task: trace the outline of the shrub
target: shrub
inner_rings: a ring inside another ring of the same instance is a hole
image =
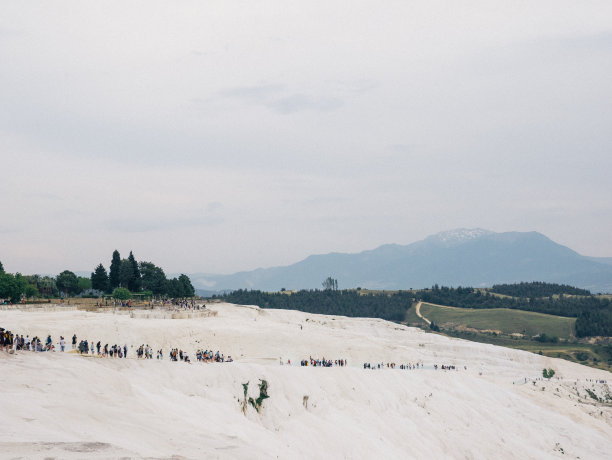
[[[555,371],[552,369],[548,369],[544,368],[542,372],[544,378],[549,379],[550,379],[555,375]]]
[[[267,393],[268,384],[266,380],[260,380],[260,384],[259,387],[260,393],[257,399],[253,399],[252,397],[247,397],[248,388],[249,382],[242,384],[243,388],[244,396],[242,403],[242,411],[246,415],[247,403],[251,405],[259,414],[263,401],[270,397]]]
[[[131,298],[131,293],[128,289],[124,288],[116,288],[113,292],[113,298],[120,300],[127,300]]]

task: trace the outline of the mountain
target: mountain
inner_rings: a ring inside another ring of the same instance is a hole
[[[310,256],[303,260],[289,266],[264,268],[227,275],[191,274],[195,286],[211,291],[243,288],[267,290],[321,288],[322,281],[329,276],[337,279],[340,288],[360,287],[374,289],[404,289],[429,287],[433,285],[487,287],[497,283],[510,283],[524,281],[541,281],[567,284],[597,292],[612,292],[612,265],[609,258],[585,257],[566,247],[556,243],[538,232],[511,232],[497,233],[481,229],[457,229],[436,234],[409,245],[388,244],[355,254],[337,253]]]

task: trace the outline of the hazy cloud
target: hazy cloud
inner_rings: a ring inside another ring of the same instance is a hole
[[[283,85],[259,85],[261,86],[240,87],[223,90],[220,94],[225,97],[238,99],[250,104],[261,105],[281,114],[290,114],[306,110],[319,111],[328,111],[337,109],[343,105],[343,101],[339,97],[321,96],[317,96],[291,92]]]
[[[223,213],[224,208],[222,203],[218,202],[212,202],[207,204],[204,208],[200,210],[188,208],[178,212],[166,213],[155,217],[135,215],[104,221],[103,225],[106,230],[113,231],[131,233],[136,233],[157,232],[179,227],[179,228],[196,227],[208,227],[221,225],[225,220]]]
[[[237,87],[224,90],[219,93],[223,96],[240,99],[257,103],[265,104],[283,92],[285,88],[284,85],[258,85],[260,86]]]
[[[3,175],[0,185],[0,259],[11,270],[52,273],[62,269],[91,270],[116,247],[174,271],[219,273],[290,263],[313,253],[357,251],[388,243],[407,243],[452,227],[482,227],[495,231],[536,230],[587,255],[611,256],[612,136],[612,2],[562,0],[520,3],[471,0],[460,6],[449,0],[434,2],[391,2],[383,8],[371,2],[316,1],[295,5],[272,1],[275,14],[255,3],[191,3],[181,6],[113,1],[98,10],[78,0],[49,5],[37,0],[30,2],[4,2],[0,21],[0,165]]]
[[[269,102],[266,106],[274,109],[280,113],[285,114],[289,114],[305,110],[324,111],[322,112],[338,109],[343,105],[343,101],[341,99],[333,97],[314,97],[301,94],[295,94]]]

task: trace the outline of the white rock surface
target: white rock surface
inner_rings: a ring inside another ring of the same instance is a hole
[[[98,313],[79,311],[0,311],[0,325],[13,331],[45,338],[50,333],[56,343],[60,335],[123,345],[131,347],[127,359],[82,357],[72,353],[0,353],[0,408],[4,421],[0,436],[0,458],[276,458],[287,459],[310,458],[461,458],[476,459],[609,458],[612,445],[612,408],[589,397],[586,388],[602,398],[610,394],[611,373],[521,351],[447,338],[380,320],[322,316],[291,311],[213,304],[211,316],[183,319],[132,317],[128,314]],[[194,362],[196,348],[219,350],[237,360],[233,363],[213,364],[169,362],[166,355],[171,346],[187,350]],[[270,398],[264,401],[261,414],[249,407],[245,416],[241,411],[242,383],[250,381],[249,394],[256,398],[259,378],[268,380]],[[299,360],[307,357],[348,358],[348,368],[299,367]],[[389,369],[364,370],[361,365],[365,362],[424,363],[426,369],[412,370]],[[166,360],[134,360],[136,346],[149,343],[154,349],[163,348]],[[538,380],[544,367],[557,370],[551,382]],[[454,364],[457,371],[432,370],[433,364]],[[293,365],[278,365],[281,357]]]

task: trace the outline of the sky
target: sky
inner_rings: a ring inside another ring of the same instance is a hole
[[[482,227],[494,231],[536,231],[587,256],[612,256],[612,3],[608,1],[335,1],[30,1],[0,1],[0,260],[8,272],[56,274],[63,270],[91,271],[101,262],[108,268],[113,250],[162,266],[168,273],[226,273],[294,263],[312,254],[363,251],[387,243],[408,244],[445,229]]]

